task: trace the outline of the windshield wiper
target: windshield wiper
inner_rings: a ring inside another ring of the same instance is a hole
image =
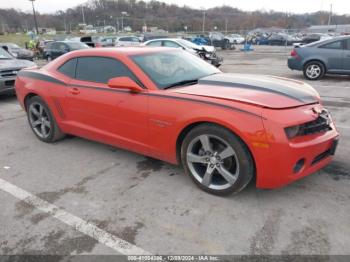
[[[191,79],[189,80],[185,80],[173,83],[163,88],[164,89],[168,89],[173,87],[180,86],[189,85],[198,83],[198,79]]]

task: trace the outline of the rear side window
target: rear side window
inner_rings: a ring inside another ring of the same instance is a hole
[[[346,40],[346,49],[349,50],[350,50],[350,38]]]
[[[79,57],[76,68],[76,79],[87,81],[102,83],[108,83],[108,80],[115,77],[126,76],[130,77],[135,81],[137,81],[136,77],[133,74],[126,66],[117,60],[112,58],[100,57]]]
[[[160,41],[154,41],[147,44],[149,46],[161,46],[162,42]]]
[[[76,66],[77,60],[78,59],[74,58],[66,62],[61,66],[58,69],[58,71],[67,76],[71,78],[74,78],[75,76]]]
[[[329,49],[343,49],[343,41],[341,40],[339,41],[337,41],[325,44],[325,45],[320,46],[320,48]]]
[[[165,41],[164,42],[164,46],[168,47],[179,48],[180,46],[180,45],[172,41],[167,41],[169,40]]]

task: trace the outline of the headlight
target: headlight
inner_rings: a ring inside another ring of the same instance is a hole
[[[299,133],[300,129],[300,125],[295,125],[297,126],[293,126],[285,128],[285,132],[288,138],[290,139],[296,137]]]
[[[211,54],[207,53],[205,55],[206,58],[210,58],[211,56]]]

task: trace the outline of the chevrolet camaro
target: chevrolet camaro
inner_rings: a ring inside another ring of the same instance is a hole
[[[19,72],[15,84],[18,99],[27,114],[29,124],[36,137],[44,142],[55,142],[67,134],[82,137],[136,152],[174,164],[181,164],[185,171],[202,190],[219,195],[239,192],[254,178],[257,188],[277,188],[315,172],[329,163],[334,155],[338,139],[338,133],[329,113],[322,105],[318,94],[309,84],[281,77],[223,73],[199,58],[185,51],[171,48],[122,47],[118,48],[90,49],[74,51],[60,57],[43,67],[26,69]]]

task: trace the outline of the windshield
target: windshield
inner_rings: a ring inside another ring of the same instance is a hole
[[[89,48],[89,46],[84,43],[80,42],[69,42],[71,43],[67,43],[72,50],[76,50]]]
[[[200,49],[202,48],[197,45],[187,40],[183,39],[177,39],[177,41],[183,45],[188,48],[195,49]]]
[[[177,51],[158,52],[132,56],[132,60],[144,71],[161,90],[171,86],[175,86],[178,83],[185,82],[191,80],[197,80],[206,76],[218,73],[222,72],[221,71],[194,55],[182,50],[175,50]]]
[[[6,51],[4,49],[0,47],[0,59],[13,59],[13,57]]]

